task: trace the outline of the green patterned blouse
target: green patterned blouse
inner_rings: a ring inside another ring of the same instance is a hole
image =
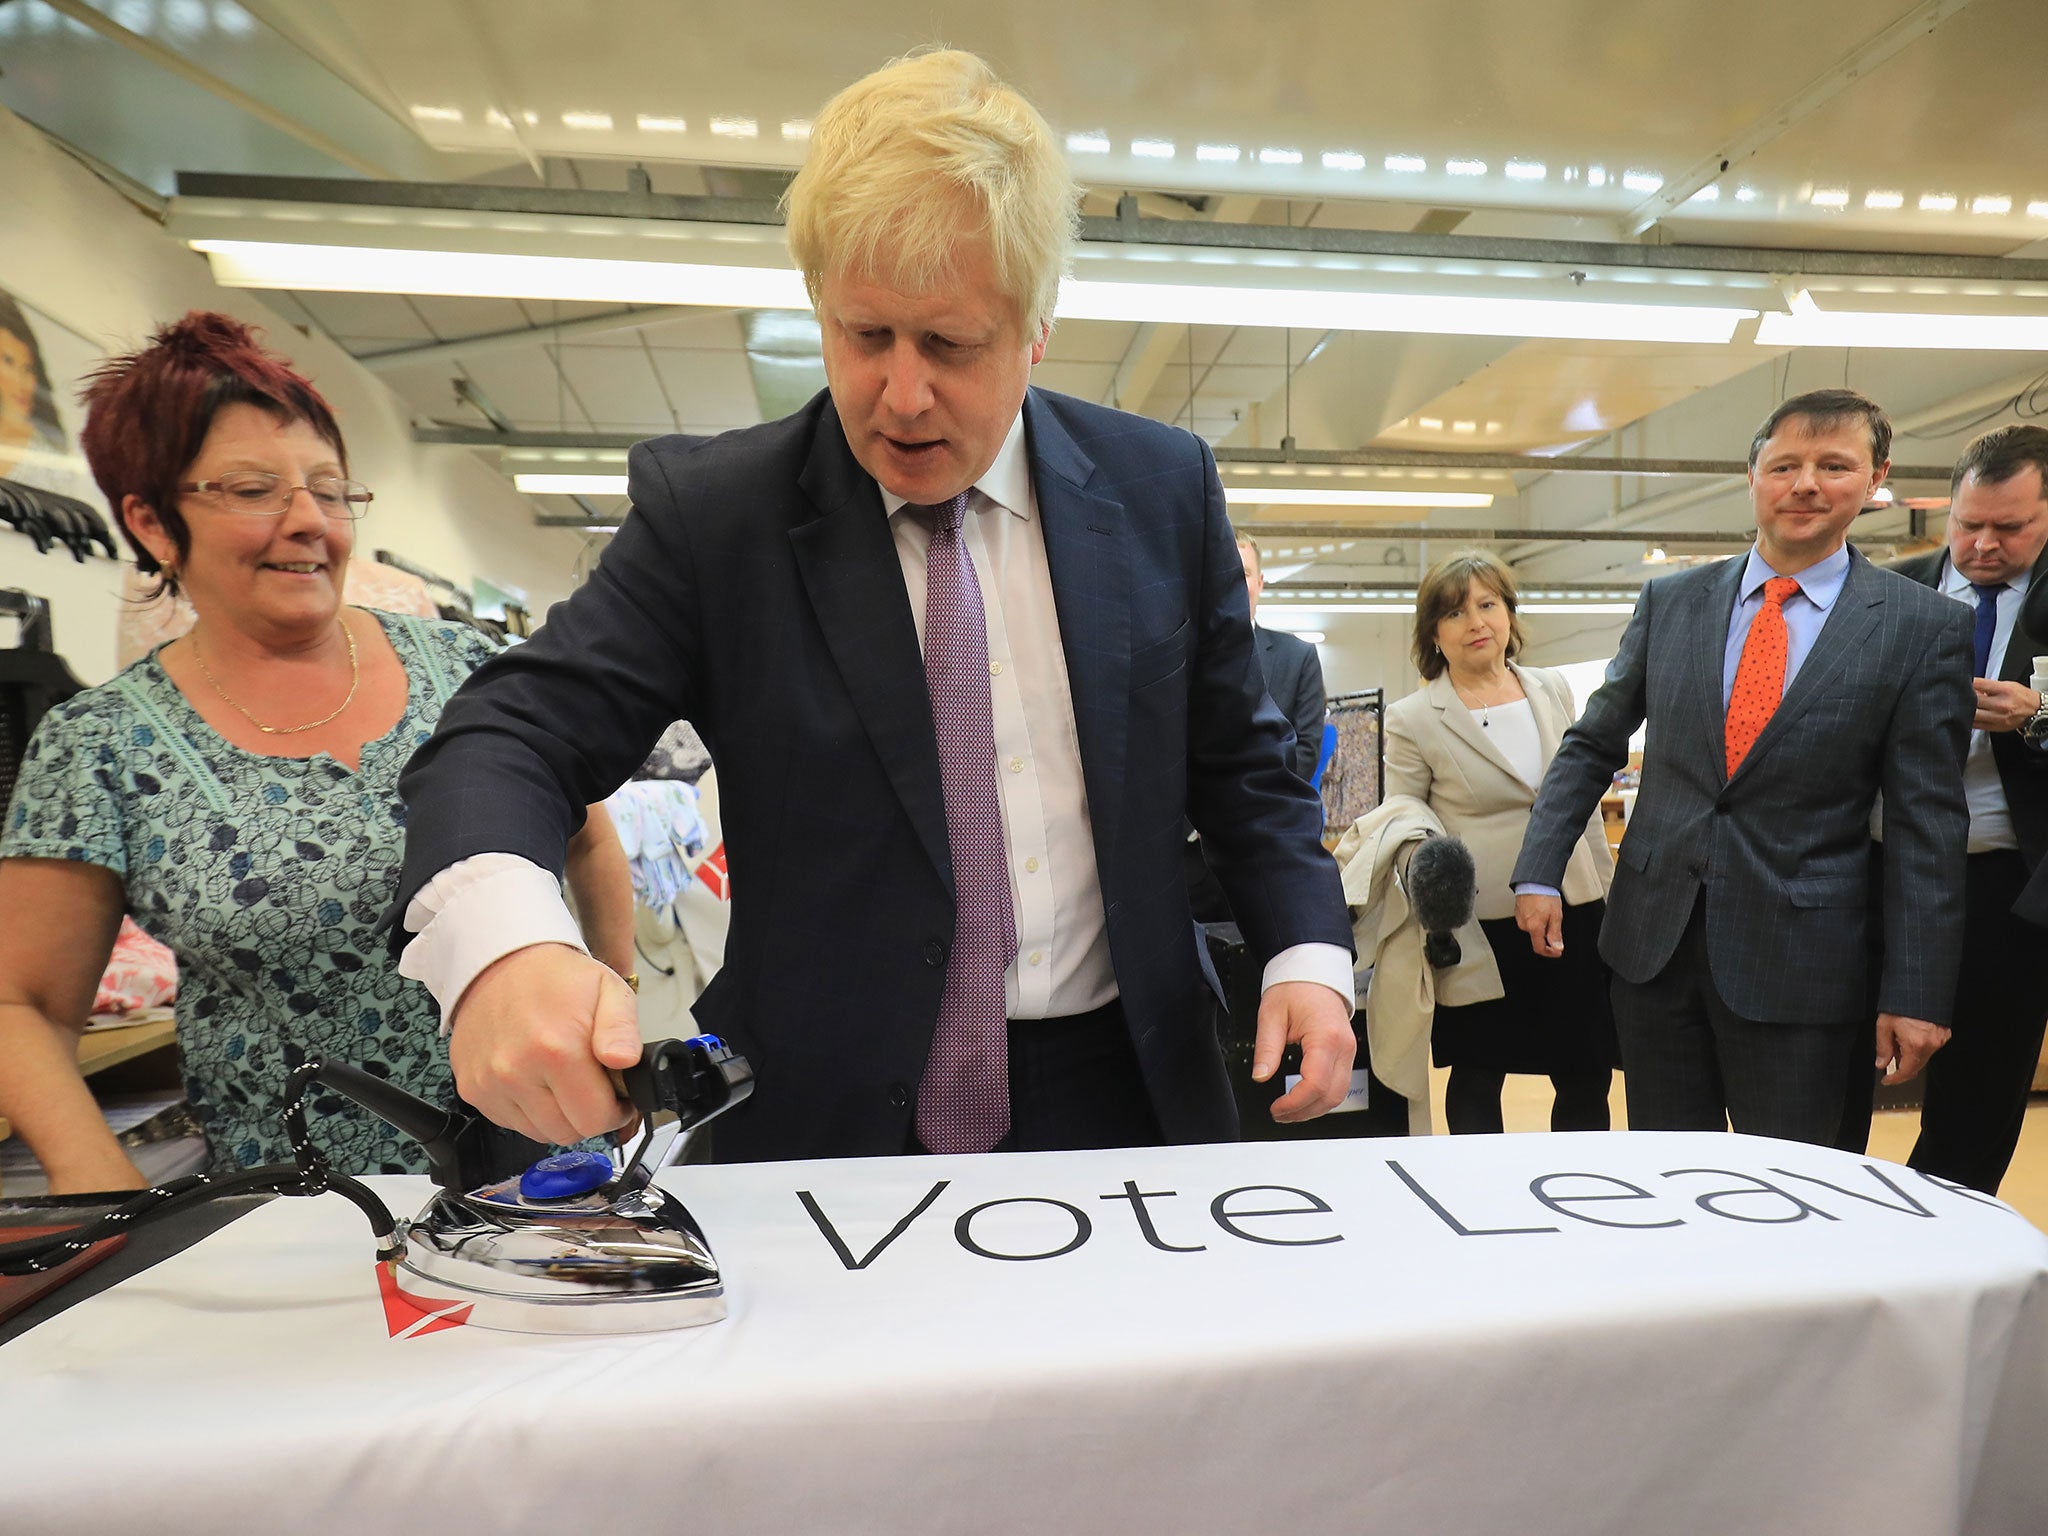
[[[127,911],[178,956],[177,1033],[188,1099],[207,1136],[215,1171],[291,1160],[280,1111],[289,1047],[360,1065],[437,1104],[453,1104],[454,1090],[433,1002],[424,987],[401,978],[376,927],[395,894],[405,838],[398,777],[457,687],[494,649],[485,636],[463,625],[376,613],[409,678],[406,711],[386,736],[364,744],[357,772],[324,753],[301,759],[255,754],[230,745],[202,720],[152,655],[48,712],[28,747],[0,839],[0,857],[40,857],[102,864],[123,878]],[[314,1095],[308,1125],[336,1168],[349,1173],[426,1172],[418,1146],[365,1111],[331,1093]]]

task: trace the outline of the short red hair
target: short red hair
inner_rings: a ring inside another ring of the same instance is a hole
[[[332,446],[346,471],[347,453],[331,408],[310,382],[283,357],[263,347],[256,331],[227,315],[196,310],[158,330],[144,349],[108,359],[90,373],[79,395],[88,413],[79,437],[82,450],[142,573],[160,573],[161,567],[135,537],[121,513],[125,498],[132,495],[155,511],[182,557],[189,553],[189,532],[178,507],[177,485],[186,478],[220,408],[236,403],[256,405],[286,424],[303,421]],[[175,590],[176,580],[165,574],[165,585]]]

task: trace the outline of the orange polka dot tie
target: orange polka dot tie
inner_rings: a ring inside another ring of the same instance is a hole
[[[1732,778],[1777,708],[1784,692],[1789,640],[1782,604],[1800,587],[1796,580],[1786,576],[1768,579],[1763,586],[1764,601],[1747,634],[1730,695],[1725,726],[1726,773]]]

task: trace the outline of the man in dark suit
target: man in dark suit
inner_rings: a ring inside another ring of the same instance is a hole
[[[1325,716],[1325,689],[1317,648],[1297,636],[1256,624],[1256,612],[1264,586],[1259,552],[1254,540],[1239,532],[1235,544],[1244,569],[1262,676],[1268,693],[1290,723],[1294,734],[1291,757],[1294,770],[1304,781],[1311,781],[1320,752]],[[1232,911],[1205,859],[1199,838],[1190,833],[1184,852],[1191,907],[1196,917],[1206,924],[1231,922]]]
[[[1349,925],[1314,797],[1286,765],[1287,726],[1266,698],[1212,454],[1187,432],[1027,387],[1047,339],[1078,197],[1057,144],[1036,112],[971,55],[938,51],[903,59],[843,92],[819,115],[788,201],[790,246],[815,300],[829,389],[793,416],[682,452],[664,439],[636,447],[628,465],[633,512],[589,581],[530,642],[479,671],[406,773],[405,971],[429,980],[452,1022],[451,1057],[464,1096],[510,1129],[557,1143],[613,1128],[627,1113],[604,1072],[634,1060],[639,1044],[623,983],[580,953],[553,915],[553,877],[584,786],[607,793],[671,718],[692,720],[717,764],[733,901],[726,964],[694,1012],[755,1064],[755,1095],[718,1127],[717,1156],[744,1159],[1097,1146],[1229,1138],[1237,1130],[1231,1093],[1203,1007],[1196,936],[1178,874],[1183,817],[1203,828],[1266,976],[1254,1077],[1270,1078],[1287,1043],[1302,1045],[1301,1081],[1274,1109],[1279,1119],[1309,1118],[1344,1099],[1352,1062]]]
[[[1920,1136],[1909,1159],[1912,1167],[1995,1195],[2016,1148],[2048,1017],[2048,971],[2030,960],[2043,947],[2043,927],[2015,915],[2013,907],[2048,848],[2048,702],[2029,684],[2035,652],[2048,652],[2048,642],[2027,632],[2021,614],[2026,595],[2048,568],[2048,428],[2011,424],[1981,436],[1967,447],[1953,470],[1947,549],[1900,562],[1893,569],[1954,599],[1969,611],[1974,624],[1977,708],[1964,774],[1970,814],[1962,955],[1951,1042],[1929,1062]],[[1869,1095],[1865,1087],[1861,1128],[1867,1136]]]
[[[1557,884],[1571,849],[1641,723],[1650,725],[1639,797],[1621,848],[1599,949],[1611,967],[1631,1129],[1733,1129],[1824,1144],[1835,1136],[1850,1053],[1870,1049],[1869,821],[1879,792],[1885,805],[1883,963],[1876,999],[1875,1055],[1889,1082],[1910,1080],[1946,1038],[1960,949],[1965,807],[1961,768],[1972,711],[1969,614],[1921,586],[1874,567],[1845,544],[1848,529],[1889,468],[1890,424],[1876,404],[1848,390],[1823,390],[1786,400],[1755,435],[1748,460],[1758,535],[1752,554],[1646,583],[1605,682],[1565,738],[1539,793],[1515,873],[1518,921],[1540,955],[1562,952]]]
[[[1260,554],[1255,541],[1241,533],[1237,535],[1237,549],[1244,568],[1262,672],[1268,692],[1294,730],[1293,764],[1303,781],[1311,780],[1320,754],[1325,718],[1325,687],[1319,656],[1313,645],[1292,634],[1256,624],[1256,615],[1263,588]]]

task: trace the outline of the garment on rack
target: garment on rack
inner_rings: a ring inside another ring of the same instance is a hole
[[[1346,828],[1373,811],[1381,802],[1383,791],[1382,764],[1382,734],[1383,696],[1375,689],[1369,696],[1349,699],[1341,697],[1329,702],[1329,721],[1337,729],[1337,741],[1319,785],[1326,811],[1326,827]]]
[[[97,548],[104,547],[108,558],[117,558],[119,553],[103,515],[89,503],[41,486],[26,484],[19,480],[0,478],[0,522],[30,538],[39,552],[46,553],[61,542],[81,564]]]
[[[697,793],[693,786],[673,780],[645,780],[626,783],[605,802],[626,855],[637,903],[658,911],[669,907],[691,879],[688,861],[706,851],[706,833],[697,808]]]
[[[132,917],[124,915],[106,971],[101,978],[91,1011],[94,1016],[130,1015],[174,1002],[177,991],[177,965],[174,953],[139,927]]]
[[[695,784],[710,766],[709,752],[689,721],[678,720],[666,729],[647,758],[631,777],[635,780],[663,779]]]
[[[0,806],[11,798],[16,778],[37,724],[51,708],[84,690],[84,685],[60,657],[48,651],[16,648],[0,650]]]

